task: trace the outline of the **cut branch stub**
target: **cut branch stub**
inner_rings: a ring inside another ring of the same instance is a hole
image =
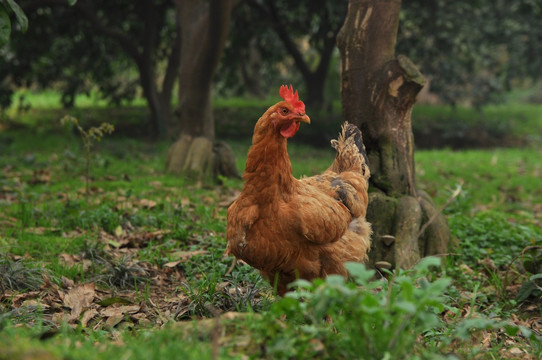
[[[202,180],[209,176],[209,172],[212,159],[212,142],[208,139],[204,137],[198,137],[194,138],[189,136],[181,136],[181,138],[170,147],[166,161],[166,171],[175,174],[181,174],[186,177],[193,180]]]
[[[425,83],[425,79],[410,60],[402,55],[397,58],[386,63],[380,71],[373,75],[369,82],[373,84],[370,96],[371,115],[361,124],[369,139],[368,146],[369,157],[373,159],[377,167],[373,172],[372,183],[387,194],[408,194],[416,197],[416,192],[414,168],[414,142],[411,121],[411,112],[415,102],[417,94]]]

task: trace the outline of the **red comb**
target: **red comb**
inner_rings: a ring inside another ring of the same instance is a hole
[[[299,100],[299,96],[297,90],[296,90],[294,94],[292,86],[289,87],[283,84],[280,88],[279,93],[280,96],[293,107],[296,112],[300,113],[304,113],[305,111],[305,106],[303,102]]]

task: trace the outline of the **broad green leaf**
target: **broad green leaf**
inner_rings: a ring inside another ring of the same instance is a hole
[[[26,16],[20,6],[13,0],[5,0],[8,6],[15,15],[17,21],[21,27],[21,32],[26,32],[28,28],[28,20]]]
[[[366,269],[365,265],[360,263],[348,262],[344,264],[346,268],[350,274],[356,281],[359,285],[363,285],[367,283],[374,275],[376,271]]]
[[[525,281],[521,286],[516,296],[516,300],[520,302],[525,300],[536,290],[536,286],[533,281]]]
[[[300,288],[307,289],[312,287],[312,283],[311,282],[304,279],[298,279],[296,280],[289,285],[293,285],[294,288],[295,287]]]
[[[6,44],[8,43],[11,31],[11,24],[9,16],[2,5],[0,5],[0,47],[2,47]]]
[[[339,275],[329,275],[326,279],[326,283],[331,284],[329,285],[339,286],[344,284],[345,282],[345,278]]]
[[[68,4],[71,6],[76,5],[74,4],[78,1],[76,0],[68,0]]]
[[[367,293],[360,299],[360,303],[362,307],[362,310],[367,313],[372,314],[384,311],[384,309],[381,303],[378,298],[374,295],[369,293]]]
[[[416,269],[419,273],[423,273],[426,272],[429,268],[434,266],[437,267],[441,265],[441,259],[437,257],[425,257],[427,258],[423,258],[415,267],[415,271]]]
[[[405,301],[396,301],[394,305],[394,309],[399,309],[408,314],[413,314],[415,313],[417,309],[415,304],[411,302]]]
[[[511,336],[515,336],[519,333],[520,329],[520,328],[514,325],[508,324],[504,327],[507,335]]]

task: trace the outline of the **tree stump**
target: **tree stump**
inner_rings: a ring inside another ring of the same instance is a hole
[[[236,166],[233,152],[230,146],[223,142],[216,142],[214,145],[207,137],[192,137],[188,135],[184,135],[169,148],[166,160],[166,171],[173,174],[182,175],[191,180],[198,181],[212,178],[215,179],[219,176],[232,177],[240,177],[238,170]]]
[[[215,130],[211,98],[212,79],[217,67],[226,42],[232,8],[237,1],[223,0],[212,0],[208,1],[194,0],[176,0],[178,22],[182,24],[180,40],[182,44],[182,51],[180,59],[179,78],[180,89],[178,95],[179,102],[177,110],[179,133],[179,138],[169,149],[166,161],[166,172],[178,174],[190,179],[200,181],[211,178],[216,178],[220,175],[228,177],[239,177],[233,153],[227,144],[220,142],[215,142]]]

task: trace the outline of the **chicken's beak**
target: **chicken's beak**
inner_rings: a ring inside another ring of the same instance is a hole
[[[310,118],[305,114],[303,114],[303,115],[297,118],[298,122],[302,122],[305,123],[310,124]]]

